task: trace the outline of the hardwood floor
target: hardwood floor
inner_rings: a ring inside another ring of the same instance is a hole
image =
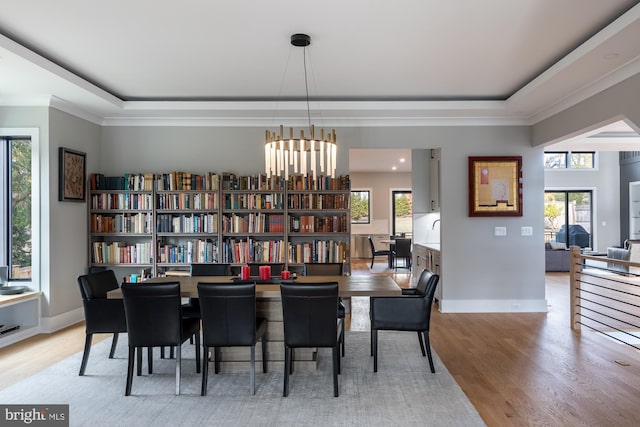
[[[633,349],[586,330],[576,334],[569,327],[568,304],[568,274],[553,273],[546,276],[546,287],[549,312],[543,313],[442,314],[435,307],[432,315],[431,342],[434,349],[489,426],[640,426],[640,354]],[[0,350],[0,390],[83,349],[85,327],[79,324],[50,335],[40,335]],[[408,286],[409,274],[391,272],[381,260],[370,271],[368,262],[358,261],[353,262],[353,274],[391,274],[402,287]],[[368,298],[353,298],[350,330],[368,330]],[[93,342],[110,337],[102,334]]]

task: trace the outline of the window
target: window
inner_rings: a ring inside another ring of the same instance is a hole
[[[1,151],[0,156],[1,163],[0,168],[2,175],[2,187],[0,191],[0,207],[2,211],[2,241],[0,245],[0,265],[8,266],[8,280],[32,280],[32,148],[31,137],[16,137],[0,136]]]
[[[392,207],[392,234],[395,236],[403,235],[408,237],[412,235],[412,192],[407,190],[394,190],[392,193],[393,206]]]
[[[593,234],[592,217],[593,219],[592,195],[592,191],[578,191],[545,191],[544,215],[545,227],[545,242],[556,242],[563,243],[567,246],[593,247]]]
[[[574,152],[563,151],[559,152],[544,152],[544,165],[546,169],[593,169],[595,166],[595,152]]]
[[[355,191],[351,191],[351,222],[354,224],[366,224],[370,223],[370,191],[366,190],[359,190]]]

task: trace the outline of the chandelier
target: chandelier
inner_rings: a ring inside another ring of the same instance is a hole
[[[314,180],[320,175],[328,175],[335,179],[336,161],[336,138],[335,129],[325,133],[323,129],[316,136],[314,127],[311,123],[310,115],[306,60],[306,49],[303,53],[303,58],[307,112],[309,127],[309,133],[305,135],[304,130],[300,130],[299,136],[294,135],[294,128],[289,128],[288,138],[284,133],[284,126],[280,125],[279,132],[266,131],[265,150],[265,171],[268,177],[275,176],[288,180],[290,174],[312,175]],[[305,48],[310,45],[311,39],[309,35],[303,34],[293,34],[290,41],[293,46]]]

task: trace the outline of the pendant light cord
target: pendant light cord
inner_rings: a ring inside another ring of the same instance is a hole
[[[306,59],[307,53],[307,49],[305,46],[303,49],[303,60],[304,70],[305,84],[306,98],[307,110],[308,120],[309,132],[311,132],[310,108],[309,103],[309,94],[308,85],[307,70]]]

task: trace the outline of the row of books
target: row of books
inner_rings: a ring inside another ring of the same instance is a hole
[[[284,179],[274,176],[268,177],[267,174],[261,174],[249,176],[241,176],[231,173],[222,173],[222,190],[279,190],[284,189]]]
[[[240,264],[247,263],[284,263],[286,255],[287,247],[286,243],[282,240],[271,240],[259,241],[249,238],[245,240],[240,239],[236,240],[232,239],[224,239],[221,246],[221,262],[226,263],[236,263]]]
[[[134,244],[129,244],[122,242],[93,242],[92,247],[92,262],[98,264],[153,264],[153,245],[149,242],[141,242]]]
[[[91,233],[136,233],[136,234],[151,233],[153,229],[152,226],[152,215],[148,214],[119,214],[113,215],[91,214]]]
[[[218,193],[180,193],[176,194],[162,193],[157,195],[157,208],[165,210],[180,210],[184,209],[203,210],[209,210],[218,209],[219,205],[219,198]]]
[[[313,242],[297,243],[289,243],[288,254],[288,263],[341,263],[347,261],[349,257],[349,244],[346,242],[330,240],[314,240]]]
[[[284,232],[284,215],[276,214],[252,213],[244,215],[235,214],[229,215],[223,215],[222,228],[223,233],[280,233]]]
[[[349,209],[350,194],[335,194],[297,193],[288,195],[288,209]]]
[[[179,244],[164,244],[159,246],[158,251],[158,263],[213,263],[218,262],[218,248],[215,242],[211,240],[190,240]]]
[[[227,209],[283,209],[284,203],[284,196],[282,193],[262,194],[258,193],[258,194],[251,193],[249,194],[225,194],[224,199],[224,208]]]
[[[178,215],[164,214],[158,214],[156,220],[156,231],[159,233],[218,233],[218,214],[182,214]]]
[[[290,175],[287,184],[287,190],[350,190],[350,179],[349,175],[345,175],[333,178],[330,176],[318,175],[315,179],[310,175]]]
[[[348,229],[347,215],[328,215],[323,216],[305,215],[298,215],[300,216],[291,215],[289,218],[289,230],[293,232],[308,233],[330,233],[335,232],[346,233]]]
[[[97,173],[92,173],[90,176],[90,190],[118,190],[141,191],[152,191],[153,189],[154,174],[152,173],[125,174],[122,176],[114,176],[110,177]]]
[[[170,173],[157,174],[155,179],[156,183],[155,189],[161,191],[186,190],[211,190],[215,191],[219,189],[220,176],[212,172],[209,172],[203,175],[188,172],[178,171],[174,171]]]
[[[123,210],[152,210],[152,198],[151,194],[119,193],[102,193],[91,195],[91,209],[96,210],[108,210],[112,209]]]

